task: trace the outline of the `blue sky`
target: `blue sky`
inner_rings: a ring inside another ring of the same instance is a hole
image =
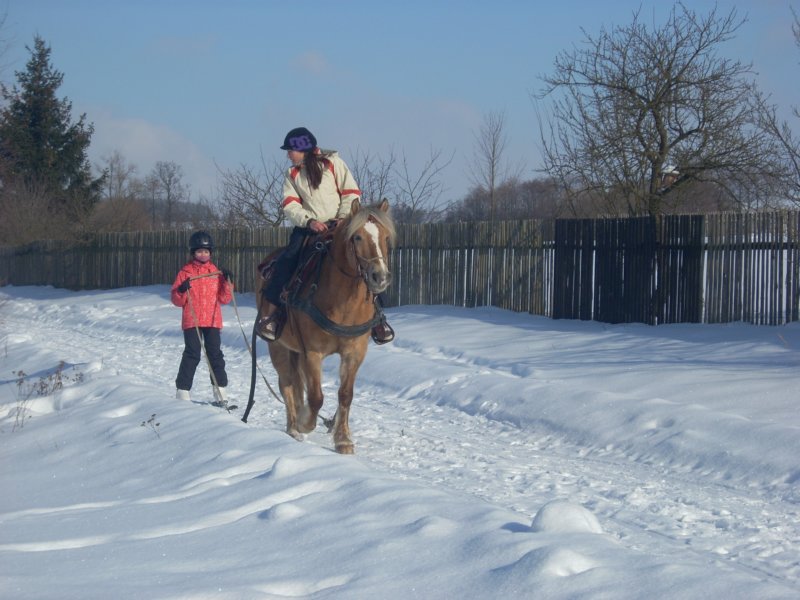
[[[14,70],[23,70],[34,35],[38,34],[52,47],[51,63],[66,76],[58,94],[72,100],[74,118],[84,112],[95,127],[90,157],[96,163],[116,149],[144,176],[159,159],[180,163],[194,198],[214,195],[218,170],[259,164],[260,157],[284,159],[279,147],[287,130],[301,125],[313,130],[322,147],[338,149],[347,158],[357,151],[375,156],[405,155],[412,169],[418,171],[433,150],[455,159],[443,173],[444,200],[462,197],[469,187],[469,163],[476,136],[486,114],[504,112],[509,160],[524,165],[523,177],[534,178],[540,163],[536,114],[530,95],[541,88],[540,76],[551,71],[557,53],[581,42],[583,33],[630,23],[633,11],[641,7],[642,14],[660,24],[672,4],[640,0],[565,0],[547,3],[533,0],[368,2],[359,0],[277,2],[270,0],[128,0],[0,0],[8,15],[2,37],[9,41],[2,81],[12,81]],[[737,2],[719,0],[720,13],[735,8],[748,21],[725,49],[725,57],[753,63],[760,87],[786,110],[799,103],[800,54],[791,34],[791,2],[772,0]],[[687,3],[704,14],[716,3],[704,0]]]

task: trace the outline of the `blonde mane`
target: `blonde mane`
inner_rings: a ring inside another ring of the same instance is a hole
[[[396,238],[396,230],[394,222],[389,212],[380,209],[378,205],[362,205],[356,214],[352,216],[348,222],[345,234],[348,240],[371,219],[386,230],[390,243],[393,244]]]

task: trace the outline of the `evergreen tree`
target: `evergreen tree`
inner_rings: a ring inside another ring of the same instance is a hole
[[[81,115],[77,122],[71,123],[72,103],[66,98],[60,99],[55,95],[63,80],[63,75],[52,67],[50,60],[51,48],[37,35],[32,49],[26,46],[31,55],[24,72],[14,72],[18,82],[12,89],[2,86],[3,107],[0,111],[0,182],[5,189],[42,189],[52,209],[62,214],[70,221],[79,220],[86,216],[101,194],[102,177],[93,179],[87,153],[94,127],[86,122],[86,115]]]

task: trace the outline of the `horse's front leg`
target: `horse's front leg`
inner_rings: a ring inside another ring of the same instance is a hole
[[[277,344],[269,344],[269,352],[274,366],[278,375],[278,382],[279,390],[284,402],[286,415],[286,432],[296,439],[302,441],[303,437],[297,426],[299,407],[303,406],[304,389],[298,368],[298,355]]]
[[[324,398],[322,390],[322,355],[314,352],[307,352],[302,367],[303,376],[305,381],[307,404],[303,405],[297,416],[297,425],[299,432],[306,433],[313,431],[316,427],[318,415],[323,403]]]
[[[343,454],[354,454],[354,444],[351,438],[349,423],[349,413],[352,402],[357,371],[361,363],[361,359],[342,357],[340,368],[340,386],[338,392],[338,407],[335,417],[333,436],[336,452]]]

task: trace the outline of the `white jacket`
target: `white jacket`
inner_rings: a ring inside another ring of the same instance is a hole
[[[345,162],[341,159],[336,151],[323,150],[320,155],[327,160],[327,167],[323,171],[322,181],[318,189],[312,189],[305,174],[303,166],[298,167],[294,166],[287,170],[283,188],[283,209],[286,216],[294,226],[305,227],[310,218],[322,222],[337,218],[343,218],[349,215],[353,200],[360,197],[361,191]]]

